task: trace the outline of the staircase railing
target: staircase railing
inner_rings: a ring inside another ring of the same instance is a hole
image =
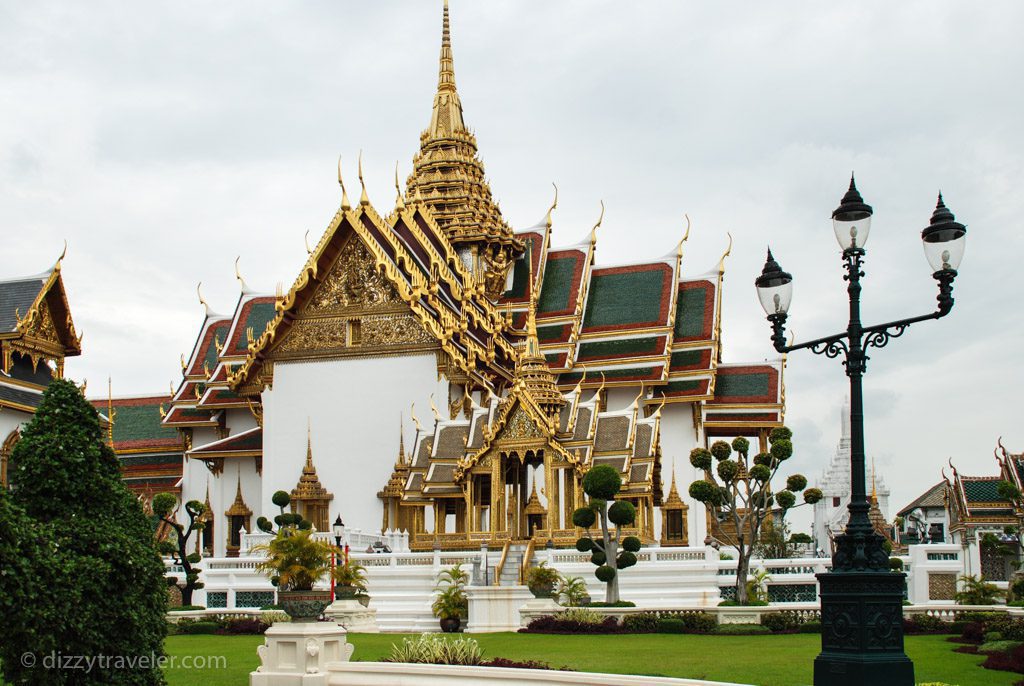
[[[520,585],[525,585],[526,583],[528,573],[534,553],[535,543],[535,538],[530,538],[523,556],[521,566],[519,572],[519,581]]]
[[[511,540],[506,540],[504,543],[499,561],[495,569],[494,578],[494,586],[501,586],[501,576],[511,545]]]

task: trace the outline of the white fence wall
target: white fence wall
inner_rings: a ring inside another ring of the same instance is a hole
[[[715,606],[735,588],[736,560],[722,560],[714,548],[667,548],[653,547],[640,550],[637,565],[620,572],[620,595],[643,608],[709,608]],[[397,552],[377,554],[351,552],[351,557],[366,566],[369,591],[381,630],[417,632],[437,628],[430,609],[438,572],[459,562],[473,575],[474,583],[482,583],[480,551],[411,553]],[[207,558],[198,565],[205,588],[195,593],[194,604],[230,610],[273,604],[274,590],[267,577],[256,570],[259,557],[247,556],[236,558]],[[831,565],[830,558],[797,558],[777,560],[752,560],[751,571],[767,570],[769,596],[775,606],[796,608],[818,603],[816,574],[828,571]],[[962,548],[955,545],[913,545],[910,556],[902,558],[908,572],[908,599],[915,605],[939,608],[953,604],[949,601],[929,600],[929,574],[963,574]],[[564,575],[584,578],[593,600],[603,600],[604,586],[595,577],[589,554],[570,550],[537,550],[534,561],[544,561]],[[488,552],[488,580],[492,582],[500,551]],[[262,534],[251,534],[242,548],[247,551],[261,540]],[[168,575],[181,578],[181,568],[168,564]]]

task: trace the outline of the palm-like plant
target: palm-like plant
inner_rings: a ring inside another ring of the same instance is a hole
[[[463,588],[469,581],[469,576],[468,572],[462,569],[461,563],[457,563],[451,567],[443,570],[439,573],[437,581],[437,587],[455,585]]]
[[[435,590],[437,594],[431,606],[434,615],[440,619],[461,619],[466,617],[468,613],[468,599],[465,592],[465,586],[469,580],[469,574],[462,568],[461,564],[456,564],[451,567],[440,572]]]
[[[573,607],[582,605],[584,600],[589,594],[584,580],[580,577],[561,577],[556,596],[564,605]]]
[[[335,568],[333,573],[334,579],[337,585],[343,587],[348,587],[359,593],[366,593],[367,589],[366,572],[366,567],[351,559],[338,564]]]
[[[966,575],[959,578],[963,586],[955,595],[955,600],[958,604],[967,605],[994,605],[1003,594],[994,584],[985,581],[983,577],[977,577],[973,575]]]
[[[266,559],[258,563],[256,568],[260,571],[269,574],[272,584],[283,590],[312,590],[314,584],[326,575],[330,570],[330,558],[335,549],[329,543],[313,538],[311,529],[288,530],[284,528],[268,543],[254,547],[252,551],[266,554]]]

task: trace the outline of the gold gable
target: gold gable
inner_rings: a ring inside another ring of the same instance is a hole
[[[272,348],[268,357],[272,360],[354,356],[435,348],[437,342],[422,326],[387,278],[377,270],[375,259],[357,236],[352,235],[345,242],[337,259],[315,289],[306,306],[299,311],[284,337]]]
[[[315,292],[304,313],[309,314],[323,314],[353,310],[360,312],[382,309],[397,305],[402,309],[407,309],[391,284],[377,272],[374,259],[364,245],[356,238],[350,237],[337,260]]]

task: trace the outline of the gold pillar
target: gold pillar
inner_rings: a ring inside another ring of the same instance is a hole
[[[504,520],[504,514],[501,510],[501,497],[504,491],[504,484],[502,480],[502,458],[500,453],[492,455],[491,486],[491,500],[489,530],[494,533],[502,530],[502,523]]]

